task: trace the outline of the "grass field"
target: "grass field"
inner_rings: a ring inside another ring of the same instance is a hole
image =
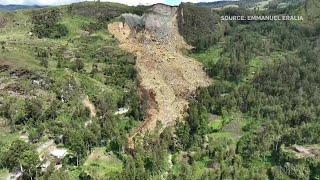
[[[120,173],[122,170],[122,162],[114,155],[108,155],[105,148],[96,148],[91,154],[86,161],[83,166],[84,170],[89,174],[96,179],[104,179],[102,178],[106,176],[106,174]]]
[[[8,144],[12,142],[15,140],[19,139],[19,134],[17,133],[10,133],[10,130],[8,126],[5,126],[4,121],[4,120],[0,118],[0,145],[7,144]]]
[[[13,140],[17,140],[19,139],[19,135],[16,133],[12,133],[0,132],[0,144],[10,144],[8,143],[15,141]]]
[[[221,51],[222,51],[222,48],[218,47],[213,47],[203,52],[192,54],[190,55],[194,58],[201,62],[205,65],[213,64],[217,62],[219,60]]]

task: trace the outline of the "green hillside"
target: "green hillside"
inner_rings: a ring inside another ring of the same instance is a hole
[[[207,37],[202,41],[190,41],[200,52],[189,54],[204,63],[207,72],[215,81],[212,86],[200,90],[198,96],[193,100],[188,112],[187,123],[181,123],[176,129],[182,149],[187,152],[190,163],[179,165],[179,169],[175,175],[179,178],[183,173],[187,177],[192,176],[199,179],[319,179],[319,167],[320,163],[318,146],[320,142],[318,110],[319,106],[318,96],[319,72],[316,68],[319,63],[319,20],[316,14],[320,10],[314,1],[309,1],[303,4],[274,9],[260,14],[289,14],[300,15],[304,17],[304,21],[275,22],[271,21],[251,22],[230,22],[221,29],[218,20],[213,29],[218,40],[210,42]],[[197,13],[190,13],[190,19],[185,11],[185,25],[204,30],[212,25],[210,23],[195,24]],[[211,13],[218,13],[222,15],[246,15],[254,13],[246,9],[226,9]],[[194,38],[201,38],[197,33],[191,34],[181,32],[188,41],[192,34]],[[201,17],[201,9],[198,8],[198,17]],[[192,12],[197,12],[195,7],[187,7],[193,9]]]
[[[270,7],[282,8],[287,6],[290,5],[295,5],[297,4],[306,2],[306,0],[240,0],[236,1],[230,0],[220,0],[222,1],[206,2],[195,3],[196,6],[201,7],[209,8],[213,8],[217,9],[222,8],[237,7],[254,9],[261,10],[263,10]]]
[[[1,44],[0,63],[1,82],[0,95],[0,121],[1,129],[0,154],[1,167],[8,169],[12,172],[16,172],[15,160],[8,162],[7,158],[13,158],[13,146],[22,153],[18,158],[25,159],[27,164],[22,164],[23,168],[31,171],[25,174],[26,178],[36,175],[36,167],[39,162],[29,157],[28,153],[36,154],[35,150],[49,138],[56,140],[58,146],[68,148],[71,157],[65,168],[69,169],[77,164],[85,162],[87,155],[91,152],[93,147],[104,145],[107,141],[118,145],[124,143],[123,138],[132,128],[139,124],[143,113],[140,107],[136,70],[134,69],[135,57],[117,48],[117,41],[107,31],[106,25],[110,19],[124,12],[136,10],[123,5],[105,3],[101,4],[88,3],[47,9],[1,13],[2,25],[0,29],[0,40]],[[91,5],[92,12],[97,6],[101,12],[111,8],[119,13],[117,14],[104,14],[102,18],[80,13],[82,6]],[[86,97],[96,108],[96,114],[93,118],[90,114],[90,109],[82,104]],[[26,143],[22,141],[20,136],[26,134],[33,146],[29,149],[23,149]],[[119,116],[113,115],[119,109],[127,106],[130,110],[127,114]],[[73,173],[77,177],[81,171],[77,168],[64,175],[72,179]],[[60,174],[41,174],[44,178],[60,176]],[[108,127],[112,127],[114,131],[110,132]],[[1,175],[7,171],[1,170]]]
[[[132,7],[116,3],[86,2],[63,6],[8,12],[0,12],[0,180],[21,171],[21,179],[78,179],[82,180],[99,179],[150,180],[157,179],[180,180],[209,179],[320,179],[320,68],[320,5],[317,0],[298,1],[284,0],[268,1],[248,0],[238,7],[234,7],[214,9],[207,8],[216,6],[204,3],[198,4],[184,3],[179,6],[177,16],[179,32],[186,42],[195,48],[184,54],[201,62],[205,71],[214,81],[210,86],[199,88],[195,94],[188,96],[189,105],[185,112],[185,116],[173,126],[163,128],[162,124],[158,124],[155,130],[136,137],[136,143],[134,148],[129,147],[128,138],[134,129],[140,126],[148,114],[147,107],[156,105],[146,103],[136,65],[137,57],[119,48],[119,41],[108,32],[107,25],[112,22],[124,19],[118,17],[124,13],[142,14],[149,11],[150,6],[142,6]],[[304,16],[302,21],[221,21],[220,16],[247,15],[286,15]],[[249,3],[259,4],[263,9],[254,9]],[[148,95],[155,100],[155,95],[151,90]],[[157,40],[151,36],[151,41]],[[176,60],[170,57],[170,61]]]

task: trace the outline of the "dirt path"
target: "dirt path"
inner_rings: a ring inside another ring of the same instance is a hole
[[[90,111],[90,117],[96,117],[96,111],[95,107],[91,101],[89,99],[87,95],[86,97],[83,101],[83,105],[89,109]]]
[[[141,88],[147,98],[143,98],[148,101],[149,107],[147,111],[148,116],[140,127],[134,131],[129,139],[129,145],[132,146],[134,137],[138,134],[153,130],[156,126],[158,121],[162,122],[163,128],[174,125],[176,121],[183,118],[188,105],[188,98],[195,92],[198,87],[208,86],[212,81],[206,75],[201,64],[193,59],[186,57],[182,54],[181,49],[190,48],[184,41],[178,32],[176,15],[169,18],[168,25],[170,32],[166,38],[162,39],[158,39],[156,34],[150,30],[146,30],[136,33],[132,31],[126,23],[116,22],[108,25],[109,32],[115,36],[120,42],[120,47],[129,52],[134,53],[137,57],[137,62],[136,66],[138,73]]]

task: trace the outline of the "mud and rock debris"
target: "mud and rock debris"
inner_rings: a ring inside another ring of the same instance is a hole
[[[181,51],[183,49],[189,49],[191,48],[178,33],[176,11],[176,7],[167,7],[161,4],[153,6],[151,10],[156,10],[156,12],[152,12],[152,18],[145,18],[146,21],[150,20],[151,22],[144,22],[149,25],[143,30],[138,32],[127,24],[122,22],[115,22],[108,25],[108,31],[120,41],[120,48],[136,55],[137,59],[136,67],[140,84],[149,97],[144,99],[150,104],[147,110],[147,117],[140,127],[135,130],[129,138],[129,146],[134,147],[134,137],[138,134],[143,134],[148,131],[152,131],[160,120],[163,128],[174,125],[177,120],[181,120],[185,115],[185,111],[188,106],[188,98],[193,95],[198,88],[207,86],[211,83],[211,79],[204,73],[202,64],[193,59],[184,56]],[[156,31],[151,26],[157,26],[163,24],[162,19],[166,19],[167,22],[164,28]],[[143,15],[147,17],[148,15]]]

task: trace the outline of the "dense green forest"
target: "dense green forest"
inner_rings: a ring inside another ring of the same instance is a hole
[[[220,0],[222,1],[205,2],[201,2],[194,4],[199,7],[214,8],[219,9],[217,8],[232,7],[250,8],[263,9],[264,9],[264,6],[273,7],[275,8],[280,7],[284,7],[290,5],[300,4],[301,3],[306,2],[306,0],[238,0],[240,1]]]
[[[319,63],[319,44],[320,26],[317,16],[307,15],[308,22],[247,22],[229,23],[230,27],[226,28],[218,42],[205,42],[206,46],[194,42],[195,47],[202,47],[211,46],[208,50],[193,55],[204,63],[207,73],[215,79],[214,84],[207,88],[201,89],[197,98],[193,100],[189,110],[189,116],[186,123],[179,124],[176,129],[179,143],[192,159],[183,169],[185,173],[192,177],[197,171],[199,164],[203,162],[208,169],[195,178],[208,179],[316,179],[320,178],[319,143],[320,138],[319,129],[319,77],[320,73],[317,67]],[[315,11],[315,7],[308,9],[302,4],[268,12],[272,14],[294,14]],[[224,14],[245,15],[252,13],[236,9],[229,9],[218,13]],[[193,24],[196,16],[191,16],[189,24]],[[212,114],[219,116],[218,120],[213,120]],[[196,171],[189,172],[187,168]],[[263,15],[267,12],[259,12]],[[204,29],[200,25],[198,29]]]
[[[179,32],[195,49],[187,54],[203,63],[205,71],[215,81],[208,87],[199,89],[195,97],[190,97],[190,103],[185,119],[159,133],[163,126],[159,123],[156,130],[137,138],[137,143],[134,149],[128,148],[127,139],[132,129],[138,126],[145,117],[144,106],[139,93],[139,83],[135,67],[136,57],[119,49],[117,40],[105,30],[107,24],[123,13],[143,14],[148,7],[143,6],[131,7],[114,3],[81,3],[61,7],[11,13],[0,13],[6,19],[4,26],[0,28],[0,82],[0,178],[11,172],[23,171],[22,179],[123,179],[127,180],[154,179],[209,179],[320,179],[320,68],[320,10],[317,1],[296,2],[290,6],[277,8],[282,1],[274,1],[275,5],[270,4],[269,10],[248,9],[243,7],[213,10],[187,3],[179,6],[178,14]],[[302,15],[305,21],[220,21],[221,15],[276,15],[289,14]],[[45,171],[38,165],[48,157],[43,150],[51,139],[58,149],[68,149],[69,153],[65,158],[49,165]],[[118,113],[127,108],[127,113]],[[27,142],[22,138],[27,135]]]

